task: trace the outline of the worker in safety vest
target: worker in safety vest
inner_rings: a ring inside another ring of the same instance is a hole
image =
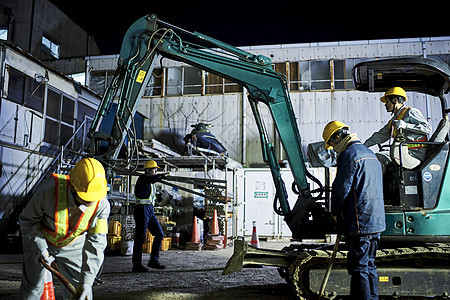
[[[104,256],[104,250],[107,244],[108,218],[110,211],[110,204],[106,198],[107,190],[107,185],[104,168],[100,162],[92,158],[84,158],[77,163],[68,175],[54,174],[42,183],[20,215],[20,227],[23,237],[23,271],[19,299],[40,299],[44,288],[44,280],[45,269],[39,261],[42,257],[48,265],[54,260],[57,264],[61,272],[78,291],[76,299],[92,299],[92,285],[103,262]],[[63,288],[63,299],[73,299],[68,289]]]
[[[390,112],[394,115],[389,122],[377,132],[373,133],[373,135],[364,142],[365,146],[370,147],[376,144],[380,144],[388,141],[391,137],[395,139],[398,134],[400,129],[402,129],[407,141],[422,142],[429,141],[427,136],[432,132],[432,127],[423,116],[419,109],[411,107],[407,107],[403,104],[407,99],[405,90],[400,87],[394,87],[387,90],[384,96],[380,98],[380,101],[385,104],[386,112]],[[422,144],[408,144],[408,151],[411,156],[421,161],[425,160],[426,150],[426,145]],[[376,155],[384,167],[390,160],[389,155]]]
[[[165,266],[159,263],[159,254],[164,234],[159,222],[154,213],[154,206],[156,198],[156,190],[155,183],[164,178],[163,174],[157,175],[157,169],[159,168],[156,162],[151,159],[144,164],[145,174],[138,177],[135,187],[136,205],[134,209],[134,215],[136,227],[134,241],[132,261],[133,265],[132,272],[146,272],[149,270],[142,265],[142,248],[145,240],[147,229],[154,237],[151,252],[150,259],[147,267],[159,269],[165,269]]]

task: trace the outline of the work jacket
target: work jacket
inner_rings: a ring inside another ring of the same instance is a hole
[[[432,125],[426,120],[418,109],[411,107],[402,106],[402,108],[394,114],[390,121],[377,132],[373,133],[373,135],[365,141],[364,146],[370,147],[376,144],[381,144],[387,141],[391,138],[395,138],[398,132],[397,128],[393,125],[393,121],[398,120],[403,120],[406,124],[406,128],[402,131],[408,141],[427,141],[427,136],[432,132]],[[408,147],[408,151],[411,156],[420,160],[423,161],[426,155],[426,146],[421,144],[410,144]]]
[[[154,183],[161,181],[165,176],[162,174],[152,175],[144,174],[139,177],[135,185],[135,195],[137,204],[149,204],[154,205],[156,200],[156,187]]]
[[[352,142],[339,154],[337,162],[337,174],[332,186],[331,209],[331,213],[338,217],[338,223],[340,224],[344,234],[355,235],[378,233],[385,230],[385,217],[383,195],[382,172],[380,163],[372,151],[358,140]]]
[[[40,252],[48,252],[57,258],[62,255],[67,259],[77,261],[77,265],[81,265],[81,283],[93,284],[95,278],[103,262],[107,241],[106,237],[108,229],[107,221],[110,211],[109,201],[105,198],[86,210],[86,213],[80,216],[76,229],[72,230],[68,228],[68,209],[76,205],[75,199],[70,191],[68,176],[55,174],[50,178],[44,181],[34,194],[20,216],[20,226],[23,237],[24,254],[36,254]],[[85,215],[89,214],[87,220]]]

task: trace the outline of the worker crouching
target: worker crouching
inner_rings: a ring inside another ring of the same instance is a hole
[[[44,279],[45,269],[39,261],[43,259],[48,264],[55,260],[63,276],[65,276],[73,286],[78,287],[76,299],[92,299],[92,286],[95,278],[104,260],[104,250],[107,244],[108,218],[110,211],[110,205],[106,198],[107,186],[104,169],[100,162],[92,158],[86,158],[79,161],[68,175],[54,174],[50,178],[43,182],[24,209],[20,217],[20,226],[23,237],[24,261],[19,299],[40,299],[44,286]],[[63,288],[63,299],[72,299],[73,296],[68,289]]]
[[[372,151],[362,144],[356,135],[350,133],[350,128],[342,122],[332,121],[325,126],[323,133],[326,149],[333,148],[338,154],[336,176],[332,186],[331,211],[343,233],[345,237],[345,243],[348,248],[347,261],[347,269],[351,277],[350,298],[355,300],[378,299],[378,278],[375,263],[376,252],[380,241],[380,233],[385,230],[385,217],[383,197],[382,172],[380,163]]]

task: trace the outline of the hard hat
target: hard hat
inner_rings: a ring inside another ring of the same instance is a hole
[[[400,87],[393,87],[389,89],[385,92],[385,95],[380,98],[380,100],[382,103],[386,103],[386,97],[391,95],[400,96],[404,97],[405,101],[407,100],[406,93],[404,89]]]
[[[332,146],[328,144],[330,139],[336,131],[337,131],[342,128],[346,128],[350,129],[350,127],[343,123],[339,121],[332,121],[328,123],[324,128],[322,136],[325,142],[325,149],[329,149],[333,148]]]
[[[156,162],[152,160],[148,160],[148,162],[147,160],[144,166],[144,169],[156,168],[160,168],[159,167]]]
[[[107,190],[107,183],[105,175],[105,171],[103,165],[97,160],[93,158],[85,158],[76,163],[76,164],[69,174],[70,182],[74,188],[78,195],[82,200],[90,202],[94,201],[98,201],[102,199],[106,196]]]

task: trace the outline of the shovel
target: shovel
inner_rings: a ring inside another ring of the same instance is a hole
[[[73,296],[76,296],[77,292],[75,288],[67,279],[67,278],[62,275],[56,263],[54,262],[51,263],[51,265],[48,265],[43,258],[40,258],[40,263],[48,270],[59,279],[70,292]]]

